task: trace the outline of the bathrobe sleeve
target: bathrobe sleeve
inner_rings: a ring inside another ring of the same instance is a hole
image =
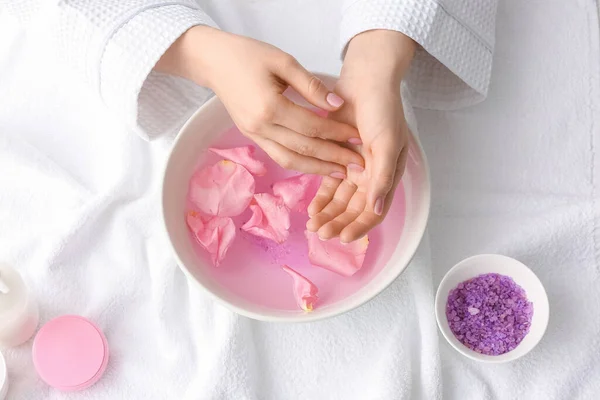
[[[0,10],[7,11],[24,24],[43,24],[46,32],[51,35],[58,54],[83,82],[98,94],[107,107],[129,128],[144,137],[150,139],[176,130],[197,107],[210,96],[210,92],[183,79],[157,73],[153,69],[158,60],[177,38],[193,26],[200,25],[216,26],[215,22],[202,10],[194,0],[94,0],[0,0]]]
[[[494,47],[497,0],[345,0],[343,8],[340,49],[343,56],[350,39],[366,30],[385,29],[399,31],[410,37],[420,45],[405,80],[411,95],[414,106],[423,108],[449,110],[471,105],[481,101],[486,97],[489,85],[492,66],[492,58]]]

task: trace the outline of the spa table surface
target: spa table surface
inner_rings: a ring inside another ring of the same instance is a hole
[[[81,314],[95,321],[106,332],[112,355],[105,377],[93,388],[78,394],[64,394],[47,388],[33,372],[30,343],[5,352],[11,381],[10,399],[433,399],[593,399],[600,395],[600,153],[600,66],[597,3],[590,0],[510,0],[500,1],[493,78],[487,102],[456,112],[418,111],[419,132],[432,167],[433,199],[429,235],[412,265],[388,290],[364,307],[330,321],[294,326],[260,323],[241,318],[214,304],[186,282],[170,254],[159,216],[160,177],[171,140],[165,138],[150,145],[122,129],[100,102],[54,63],[35,37],[41,32],[24,32],[0,13],[0,258],[18,267],[39,297],[42,322],[63,314]],[[458,260],[477,253],[500,253],[515,257],[531,267],[545,284],[550,300],[551,318],[545,338],[531,354],[508,365],[482,365],[466,359],[453,350],[438,333],[433,316],[433,292],[445,272]],[[310,69],[336,73],[341,65],[334,50],[338,34],[315,30],[313,39],[283,35],[286,23],[266,14],[274,22],[257,33],[293,54]]]

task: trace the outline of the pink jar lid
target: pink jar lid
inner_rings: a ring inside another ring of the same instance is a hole
[[[43,326],[36,336],[33,345],[33,360],[35,368],[42,379],[49,385],[63,391],[74,391],[86,389],[98,381],[105,371],[109,357],[108,345],[105,336],[95,324],[85,318],[78,316],[69,315],[55,318]]]

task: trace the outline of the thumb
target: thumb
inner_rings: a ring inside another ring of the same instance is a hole
[[[279,76],[290,86],[294,89],[311,104],[322,109],[329,111],[335,111],[343,105],[344,101],[341,97],[329,90],[323,82],[317,76],[306,70],[294,57],[290,57],[279,69]]]
[[[368,198],[369,204],[375,214],[379,216],[383,215],[387,197],[394,188],[397,182],[398,164],[401,149],[394,143],[389,143],[385,142],[373,147],[371,152],[372,168],[371,181],[368,194]]]

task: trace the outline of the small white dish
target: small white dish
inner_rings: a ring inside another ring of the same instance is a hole
[[[473,360],[490,363],[501,363],[515,360],[525,355],[537,345],[545,333],[549,319],[549,301],[543,285],[536,275],[527,267],[519,261],[506,256],[491,254],[483,254],[474,256],[463,260],[448,271],[440,283],[436,294],[435,305],[436,319],[440,330],[448,342],[460,353]],[[449,292],[462,282],[483,274],[495,273],[511,277],[515,283],[525,290],[528,300],[533,303],[533,315],[529,332],[515,349],[502,355],[494,356],[480,354],[463,345],[454,335],[449,326],[445,311]]]

